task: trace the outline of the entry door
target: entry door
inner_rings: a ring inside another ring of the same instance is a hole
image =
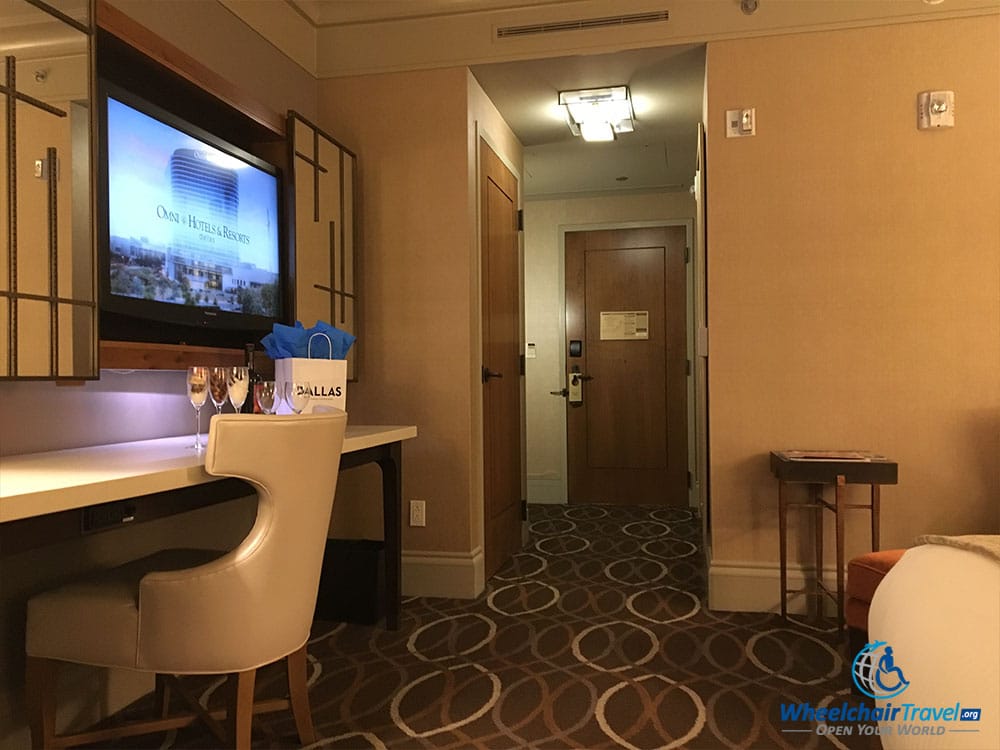
[[[484,452],[484,541],[485,572],[488,579],[520,548],[521,530],[521,390],[520,367],[521,315],[517,226],[517,180],[485,142],[481,141],[480,171],[481,175],[482,279],[483,356],[482,360]]]
[[[567,400],[568,460],[568,501],[574,503],[687,505],[687,436],[685,318],[686,311],[685,254],[686,235],[682,226],[566,233],[565,237],[567,386],[572,386],[575,371],[580,393],[571,387]]]

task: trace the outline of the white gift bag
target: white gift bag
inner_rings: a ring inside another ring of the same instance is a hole
[[[346,390],[347,360],[310,358],[287,358],[275,360],[275,388],[282,396],[282,404],[276,413],[283,414],[293,413],[285,397],[285,382],[309,382],[311,394],[310,398],[302,413],[312,413],[316,407],[332,407],[346,411]],[[309,337],[308,351],[310,356],[314,337],[321,336],[326,339],[329,346],[328,350],[332,358],[332,347],[329,337],[323,333],[316,333]]]

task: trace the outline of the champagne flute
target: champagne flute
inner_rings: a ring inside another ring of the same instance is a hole
[[[196,412],[196,426],[195,443],[191,447],[200,453],[203,448],[200,438],[200,411],[206,401],[208,394],[208,382],[209,376],[207,367],[199,366],[192,366],[187,368],[187,391],[189,399]]]
[[[234,366],[229,369],[227,381],[228,391],[228,398],[233,407],[235,412],[240,413],[248,394],[249,378],[249,371],[247,366]]]
[[[295,414],[300,414],[306,406],[311,396],[311,387],[309,382],[303,381],[296,381],[294,382],[286,382],[284,387],[285,391],[284,395],[287,404]]]
[[[229,368],[225,367],[211,367],[209,370],[209,391],[211,399],[217,410],[217,414],[221,414],[222,408],[227,399],[228,385],[228,374]]]
[[[264,414],[274,414],[277,404],[280,403],[280,396],[276,391],[274,381],[261,381],[255,384],[255,392],[254,397],[256,402]]]

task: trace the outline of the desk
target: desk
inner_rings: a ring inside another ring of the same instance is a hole
[[[188,448],[194,436],[173,437],[41,453],[0,457],[0,557],[78,536],[87,524],[87,510],[102,505],[106,515],[127,513],[136,520],[149,520],[251,494],[248,485],[238,480],[211,476],[204,471],[204,456]],[[401,443],[417,436],[416,426],[348,425],[340,465],[342,470],[374,462],[382,470],[383,512],[386,564],[386,627],[398,629],[401,597],[401,530],[402,502]],[[105,505],[128,500],[125,506]]]
[[[864,451],[776,451],[770,453],[770,469],[778,479],[781,611],[782,618],[787,616],[787,594],[803,593],[831,597],[837,604],[839,628],[844,628],[844,550],[846,509],[868,509],[871,514],[871,551],[879,550],[880,484],[897,484],[898,464],[883,456]],[[815,510],[815,577],[816,591],[810,592],[805,589],[789,590],[787,584],[787,510],[794,507]],[[836,591],[832,592],[822,583],[823,560],[823,510],[833,511],[836,521]],[[869,484],[871,489],[870,504],[850,504],[846,502],[846,484]],[[804,503],[789,503],[787,496],[788,483],[801,483],[809,485],[809,501]],[[827,483],[835,487],[835,502],[830,503],[823,499],[823,489]]]

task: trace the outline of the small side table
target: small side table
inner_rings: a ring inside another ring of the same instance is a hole
[[[802,593],[819,597],[828,596],[837,603],[838,625],[842,631],[844,624],[844,565],[845,517],[847,509],[868,509],[871,515],[871,551],[879,551],[880,486],[884,484],[896,484],[898,480],[898,463],[880,455],[866,451],[830,451],[788,450],[770,452],[770,468],[778,480],[780,561],[781,615],[786,618],[788,595]],[[789,589],[787,582],[787,513],[789,508],[806,508],[816,511],[815,536],[816,590],[800,589]],[[823,510],[832,510],[836,521],[836,591],[832,592],[822,581],[823,561]],[[846,484],[869,484],[871,489],[870,504],[846,503]],[[791,504],[787,498],[787,485],[793,483],[809,485],[809,501]],[[823,498],[824,485],[834,485],[835,497],[833,504]]]

